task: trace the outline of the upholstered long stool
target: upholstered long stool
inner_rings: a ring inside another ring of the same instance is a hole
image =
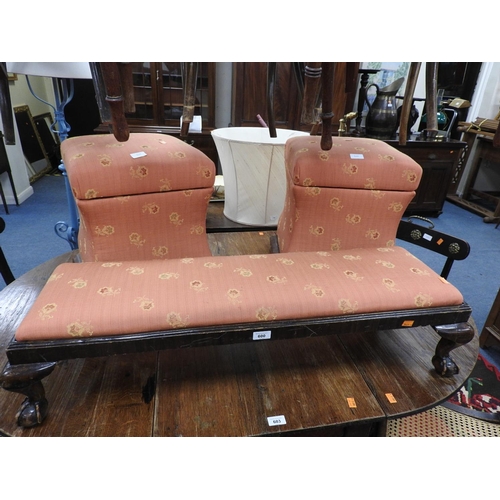
[[[52,371],[59,360],[145,351],[251,341],[262,339],[278,340],[332,334],[345,334],[432,325],[442,338],[431,361],[440,375],[451,376],[459,370],[449,355],[451,350],[473,339],[473,329],[466,323],[472,311],[455,287],[402,247],[395,246],[334,252],[292,252],[285,254],[219,256],[164,260],[68,263],[57,267],[19,327],[7,350],[9,362],[0,377],[2,388],[27,395],[18,417],[19,425],[29,427],[40,423],[46,416],[48,405],[41,380]]]

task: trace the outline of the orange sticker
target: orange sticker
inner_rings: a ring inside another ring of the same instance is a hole
[[[439,245],[441,245],[444,241],[441,237],[436,243]]]
[[[347,401],[349,408],[357,408],[356,403],[354,398],[347,398]]]
[[[397,401],[393,395],[392,393],[386,393],[385,395],[389,402],[393,404],[396,403],[397,403]]]
[[[403,327],[412,327],[414,323],[414,320],[405,320],[402,324]]]

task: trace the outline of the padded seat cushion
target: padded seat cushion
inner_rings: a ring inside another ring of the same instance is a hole
[[[269,322],[271,328],[273,320],[300,319],[434,307],[463,304],[463,297],[458,290],[402,247],[358,249],[346,252],[302,252],[286,254],[219,256],[154,261],[70,263],[57,267],[15,334],[18,341],[117,335],[196,327],[258,322]]]

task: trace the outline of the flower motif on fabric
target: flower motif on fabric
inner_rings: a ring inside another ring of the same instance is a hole
[[[122,205],[130,201],[130,196],[118,196],[117,195],[116,200],[119,201]]]
[[[267,255],[263,254],[254,254],[247,256],[251,259],[255,259],[253,260],[260,259],[267,259]]]
[[[98,155],[100,164],[104,167],[108,167],[111,165],[112,161],[110,156],[106,154],[100,154],[102,155]]]
[[[185,197],[191,197],[193,193],[193,190],[184,190],[183,193]],[[210,196],[209,194],[208,199],[210,199],[211,195]]]
[[[139,303],[139,307],[143,310],[145,311],[149,311],[153,309],[155,307],[154,302],[153,300],[145,297],[138,297],[140,298],[136,298],[133,302],[135,303]]]
[[[309,196],[314,196],[312,197],[319,196],[321,193],[321,188],[319,187],[306,187],[305,189],[305,193]]]
[[[289,266],[294,264],[294,262],[292,259],[286,258],[282,257],[284,258],[277,258],[276,261],[281,263],[284,265],[285,265]]]
[[[286,284],[287,282],[287,278],[285,277],[281,277],[281,278],[275,275],[269,275],[268,277],[267,275],[266,281],[273,284]]]
[[[310,150],[309,149],[309,148],[304,147],[302,148],[297,150],[296,153],[297,154],[304,153]]]
[[[348,164],[350,165],[344,164],[342,168],[342,171],[346,174],[350,175],[354,175],[358,173],[358,166],[354,164]]]
[[[324,228],[320,226],[315,227],[311,226],[310,225],[309,232],[315,236],[322,236],[325,232]]]
[[[218,264],[214,262],[206,262],[204,265],[204,267],[211,269],[220,268],[224,265],[221,263]]]
[[[130,243],[136,246],[143,246],[146,240],[139,234],[137,233],[132,233],[129,235],[129,239]]]
[[[318,153],[318,156],[321,161],[328,161],[329,159],[329,154],[327,152],[323,151],[322,151]]]
[[[394,252],[394,248],[388,247],[380,247],[376,249],[376,250],[382,253],[385,253]]]
[[[389,154],[385,155],[383,155],[379,154],[378,156],[380,160],[387,161],[391,162],[395,160],[395,158],[394,156]]]
[[[414,183],[417,181],[418,177],[417,173],[415,171],[411,170],[405,170],[402,175],[402,177],[409,181],[410,183]]]
[[[389,268],[395,268],[395,265],[392,263],[388,261],[382,260],[376,260],[375,262],[376,264],[380,264],[384,267]]]
[[[309,265],[311,268],[316,270],[329,269],[330,267],[328,264],[324,263],[313,263]]]
[[[257,309],[256,313],[256,317],[259,321],[263,321],[274,320],[277,318],[277,312],[275,308],[269,307],[261,307]]]
[[[55,273],[48,278],[47,282],[57,281],[58,280],[63,277],[64,273],[55,274]]]
[[[304,287],[304,290],[310,290],[313,296],[317,297],[318,298],[322,298],[326,295],[323,289],[322,288],[315,285],[309,284]]]
[[[74,155],[71,159],[75,160],[83,158],[86,155],[83,153],[79,153],[75,155]]]
[[[309,186],[313,185],[313,180],[310,178],[305,178],[303,181],[302,185],[305,187],[311,187]]]
[[[396,284],[393,280],[388,278],[381,279],[383,284],[387,289],[388,290],[395,293],[395,292],[399,292],[400,290],[396,288]]]
[[[332,239],[332,244],[331,242],[330,249],[333,251],[337,251],[341,249],[341,241],[339,238],[336,238]]]
[[[204,283],[199,280],[194,280],[190,282],[190,288],[195,291],[198,292],[203,292],[208,290],[208,288]]]
[[[415,297],[414,302],[417,307],[430,307],[432,306],[433,300],[431,296],[427,294],[421,293],[420,293]]]
[[[210,179],[212,176],[212,170],[206,167],[202,167],[204,168],[198,168],[197,173],[199,175],[206,179]]]
[[[115,228],[110,225],[106,225],[101,227],[97,226],[96,227],[94,231],[96,235],[101,236],[110,236],[115,233]]]
[[[355,313],[357,311],[358,307],[358,301],[352,302],[348,299],[341,299],[338,301],[338,305],[341,311],[345,314]]]
[[[102,296],[115,296],[121,293],[121,289],[119,288],[116,289],[112,287],[104,286],[97,290],[97,293]]]
[[[53,318],[53,314],[56,310],[57,308],[57,304],[55,303],[49,303],[51,304],[47,304],[40,309],[39,312],[39,317],[43,320],[49,319]]]
[[[178,226],[180,226],[184,221],[179,214],[180,213],[174,212],[172,212],[169,217],[170,222],[175,225]]]
[[[73,322],[67,325],[67,332],[70,336],[75,337],[89,337],[93,335],[93,329],[90,323],[86,322],[78,321]]]
[[[363,153],[367,153],[371,150],[365,148],[365,147],[360,146],[356,146],[355,148],[354,146],[354,150],[359,151]]]
[[[133,275],[140,275],[144,274],[144,268],[136,266],[132,266],[127,268],[126,271]]]
[[[134,178],[138,179],[142,179],[146,177],[148,174],[148,169],[147,167],[142,165],[143,166],[131,167],[130,168],[130,175]]]
[[[375,240],[379,239],[380,237],[380,233],[378,230],[372,229],[368,229],[370,230],[366,231],[365,235],[368,239]]]
[[[244,277],[251,277],[253,274],[251,270],[244,268],[238,268],[233,271],[237,273],[241,276]]]
[[[121,262],[105,262],[101,264],[101,267],[106,268],[116,267],[120,267],[124,264]]]
[[[357,255],[352,255],[348,254],[350,255],[345,255],[342,257],[346,260],[351,261],[357,261],[362,260],[361,256]]]
[[[178,152],[168,152],[169,156],[177,159],[181,159],[181,160],[186,158],[186,153],[185,153],[181,151],[176,151]]]
[[[85,194],[85,199],[93,199],[97,198],[98,195],[98,191],[94,189],[88,189]]]
[[[319,251],[315,253],[318,255],[324,257],[330,257],[332,254],[328,252],[324,251]]]
[[[160,179],[160,189],[159,187],[160,192],[166,192],[171,190],[171,181],[167,179]]]
[[[179,313],[175,312],[171,312],[167,314],[166,320],[169,325],[174,328],[182,328],[187,326],[188,324],[188,318],[183,319],[182,317]]]
[[[146,203],[142,208],[142,212],[144,213],[148,213],[152,215],[155,215],[159,213],[160,211],[160,206],[155,203]]]
[[[193,258],[183,258],[182,260],[181,258],[181,263],[186,264],[191,264],[195,261],[194,260]]]
[[[178,279],[180,275],[178,273],[167,272],[159,274],[159,279],[164,280],[168,280],[174,278],[174,279]]]
[[[423,270],[418,268],[412,267],[414,268],[410,268],[410,271],[415,274],[421,276],[429,276],[429,272],[427,270]]]
[[[333,210],[340,211],[343,207],[343,206],[340,199],[336,197],[334,197],[330,199],[330,203],[329,204],[330,208],[335,209]]]
[[[68,284],[70,284],[73,288],[78,289],[86,288],[88,281],[82,278],[76,278],[74,279],[69,281]]]
[[[364,186],[366,190],[367,189],[374,190],[375,188],[375,179],[373,178],[368,178],[367,177],[366,182]]]
[[[236,304],[241,303],[240,296],[241,298],[241,293],[239,290],[232,288],[233,289],[229,289],[226,293],[226,295],[228,299],[231,303]]]
[[[364,278],[357,273],[353,271],[349,270],[345,270],[347,271],[344,271],[344,275],[350,279],[357,282],[362,281]]]
[[[403,206],[402,203],[398,202],[393,202],[389,205],[388,210],[391,210],[397,213],[401,212],[403,210]]]
[[[376,199],[382,199],[386,194],[386,193],[379,190],[377,190],[373,189],[372,191],[371,189],[371,195]]]
[[[359,224],[361,221],[361,216],[356,214],[348,214],[345,219],[347,223],[352,224]]]
[[[204,234],[204,230],[203,226],[199,225],[195,225],[197,226],[192,226],[190,230],[190,234],[200,235]]]
[[[163,258],[168,254],[168,247],[164,246],[159,246],[157,247],[153,247],[152,250],[152,255],[156,257]]]

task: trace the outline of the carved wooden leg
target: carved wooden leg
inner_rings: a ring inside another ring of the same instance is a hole
[[[435,353],[432,359],[433,365],[438,373],[443,376],[450,377],[459,373],[459,368],[450,356],[450,352],[454,349],[471,341],[474,336],[474,328],[468,323],[458,323],[460,324],[443,325],[433,327],[441,338],[437,345]]]
[[[26,365],[19,365],[13,366],[8,363],[0,375],[0,383],[2,388],[9,391],[19,393],[27,396],[21,406],[19,411],[16,416],[18,425],[22,427],[32,427],[41,423],[46,417],[48,410],[48,402],[45,396],[45,392],[41,380],[52,372],[56,364],[52,362],[50,363],[37,363]]]

